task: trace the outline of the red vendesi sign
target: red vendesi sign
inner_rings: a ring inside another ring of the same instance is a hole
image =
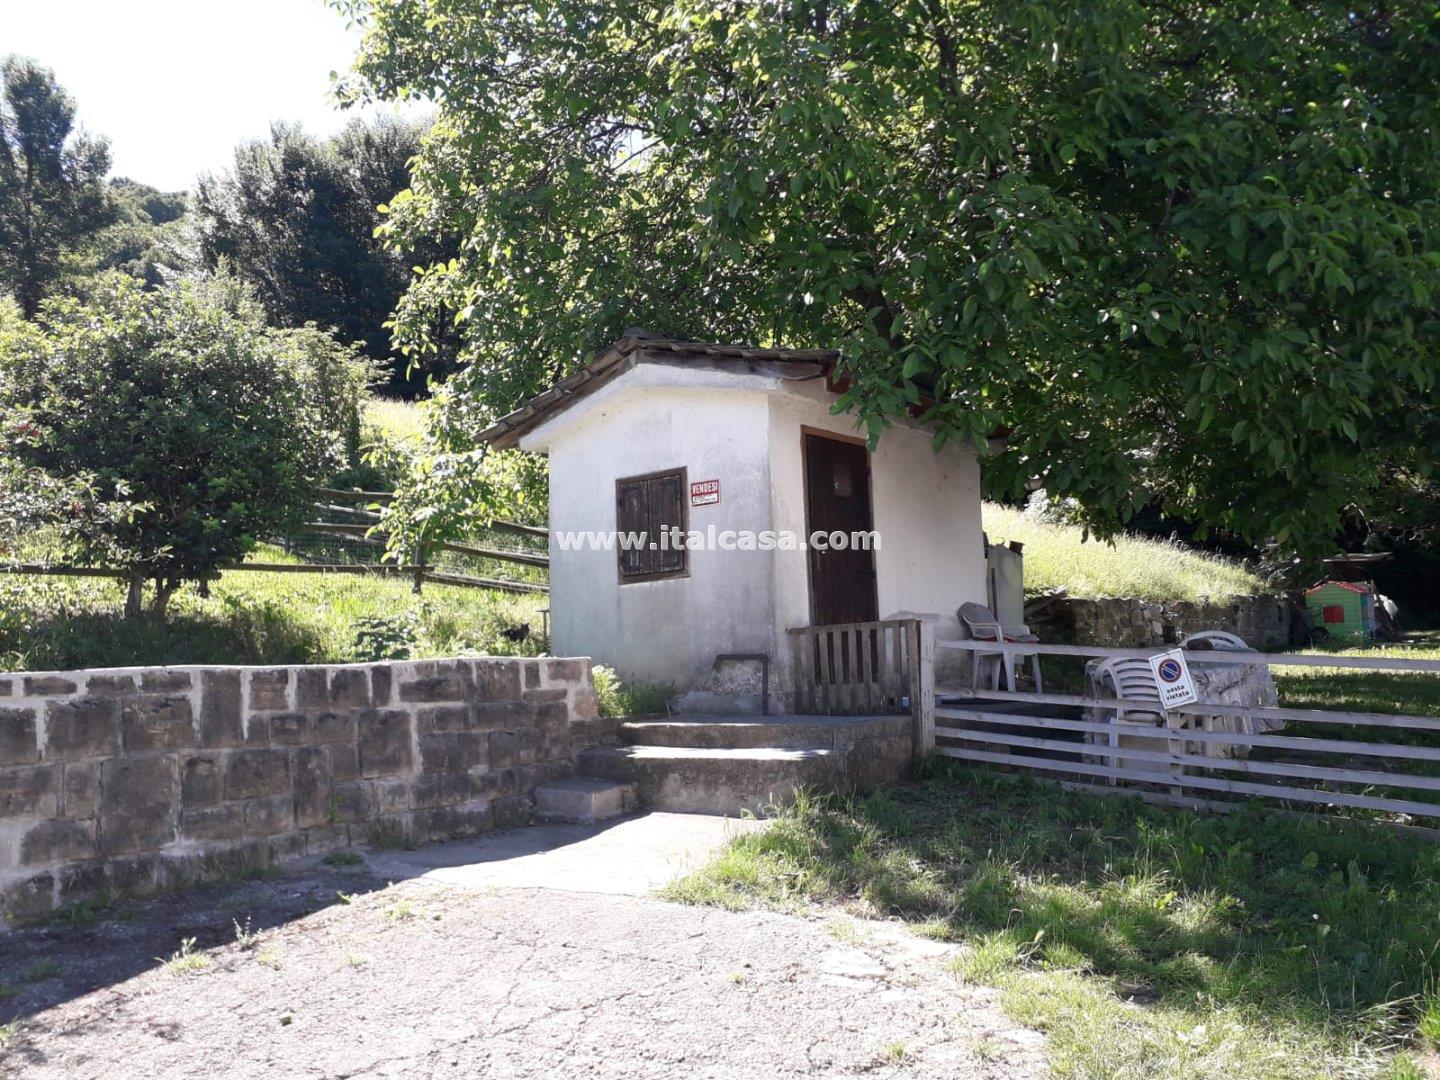
[[[692,506],[698,506],[716,504],[720,501],[720,482],[717,478],[693,482],[690,486],[691,502]]]

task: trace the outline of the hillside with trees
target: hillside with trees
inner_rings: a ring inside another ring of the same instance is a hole
[[[1434,20],[1424,5],[1262,4],[1233,19],[1204,4],[735,5],[560,3],[545,9],[465,0],[343,0],[335,5],[367,30],[351,96],[439,101],[436,134],[423,147],[410,190],[391,204],[388,235],[402,245],[446,224],[464,241],[458,260],[431,263],[397,310],[397,339],[423,355],[432,327],[458,319],[464,339],[443,450],[457,469],[477,451],[468,436],[635,325],[672,336],[841,349],[851,388],[844,399],[880,441],[892,418],[914,412],[944,440],[1009,433],[985,470],[992,494],[1016,500],[1034,482],[1056,499],[1075,498],[1090,526],[1111,534],[1144,509],[1275,549],[1280,559],[1332,550],[1348,508],[1373,504],[1390,475],[1428,477],[1440,455],[1435,347],[1440,279]],[[589,26],[582,50],[564,27]]]

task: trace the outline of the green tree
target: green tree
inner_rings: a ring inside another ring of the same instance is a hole
[[[0,65],[0,207],[0,288],[11,290],[27,318],[34,316],[42,300],[65,271],[67,258],[83,249],[94,233],[112,221],[113,211],[103,180],[111,164],[107,142],[76,132],[74,102],[57,83],[52,72],[27,59],[10,55]]]
[[[282,331],[266,327],[262,313],[239,283],[224,279],[188,281],[149,292],[127,275],[108,274],[97,280],[90,301],[52,297],[31,322],[0,321],[0,414],[6,418],[6,467],[33,471],[95,493],[89,501],[73,501],[53,517],[73,558],[126,571],[131,583],[127,614],[139,613],[143,581],[155,583],[153,610],[162,617],[171,594],[183,581],[208,581],[222,564],[240,559],[260,540],[298,522],[309,506],[316,481],[344,463],[346,438],[355,425],[369,372],[350,353],[313,329]],[[87,513],[89,504],[106,509],[104,514]]]
[[[290,125],[273,125],[269,138],[239,145],[232,168],[222,174],[201,177],[193,203],[200,259],[210,269],[224,264],[253,287],[274,325],[295,327],[308,322],[335,328],[341,339],[360,342],[369,356],[389,365],[392,390],[414,393],[424,388],[426,371],[407,372],[407,363],[394,352],[386,322],[409,281],[410,256],[388,249],[374,235],[382,219],[377,209],[409,184],[409,160],[419,151],[423,126],[384,118],[371,123],[355,121],[333,139],[319,140]],[[418,260],[438,259],[438,249],[428,241],[417,241]]]
[[[116,221],[96,236],[93,244],[91,272],[119,270],[139,279],[150,288],[156,288],[186,272],[198,261],[192,226],[187,216],[189,197],[186,192],[165,192],[127,178],[114,178],[109,181],[109,188],[116,210]]]
[[[836,345],[854,382],[844,399],[878,438],[890,419],[916,408],[941,440],[1010,431],[1007,449],[986,461],[991,486],[1017,495],[1033,476],[1054,496],[1079,498],[1089,521],[1104,532],[1152,502],[1168,514],[1297,547],[1328,543],[1344,504],[1363,496],[1388,458],[1419,446],[1428,462],[1440,456],[1434,409],[1439,278],[1440,22],[1434,2],[1358,6],[1337,0],[1267,0],[1239,7],[1192,0],[727,0],[561,0],[537,6],[478,0],[335,0],[367,32],[349,94],[436,100],[440,113],[408,191],[391,202],[387,233],[401,246],[445,223],[464,238],[460,257],[430,265],[397,311],[399,343],[418,354],[442,311],[460,322],[466,368],[452,392],[451,453],[468,453],[467,435],[634,324],[673,334],[791,345]]]

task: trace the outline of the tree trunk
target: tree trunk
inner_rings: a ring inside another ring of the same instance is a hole
[[[179,582],[171,579],[157,579],[155,596],[152,605],[152,613],[157,620],[164,621],[167,615],[169,600],[178,586]]]
[[[143,577],[138,574],[134,574],[129,578],[124,613],[126,619],[134,619],[139,617],[142,611],[143,590]]]

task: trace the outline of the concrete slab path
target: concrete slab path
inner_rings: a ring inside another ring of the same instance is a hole
[[[590,893],[643,896],[697,868],[735,836],[764,827],[764,820],[672,813],[647,813],[592,825],[540,825],[500,831],[469,840],[429,846],[413,851],[387,851],[370,855],[367,861],[376,876],[393,881],[414,879],[473,888],[545,888]]]
[[[689,866],[746,822],[651,814],[604,827],[546,826],[493,835],[480,840],[373,856],[368,869],[310,866],[281,877],[153,900],[119,918],[83,928],[43,928],[0,939],[0,969],[23,972],[50,965],[10,1003],[22,1014],[9,1037],[0,1041],[0,1076],[8,1078],[227,1078],[354,1077],[768,1080],[773,1077],[1037,1078],[1046,1074],[1043,1038],[1005,1018],[992,991],[959,983],[947,965],[955,948],[918,938],[896,924],[689,907],[637,895]],[[197,939],[195,964],[162,964],[183,938]]]

